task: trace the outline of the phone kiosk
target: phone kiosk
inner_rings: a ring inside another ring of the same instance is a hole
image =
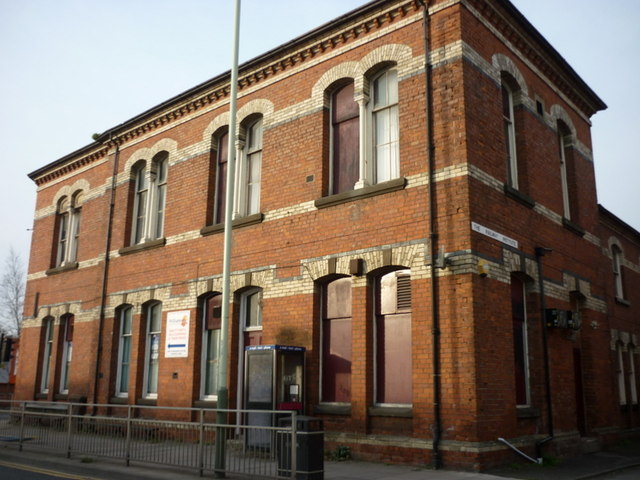
[[[276,410],[295,410],[302,414],[304,402],[303,394],[304,390],[305,347],[277,345],[254,345],[245,347],[245,409],[250,410],[265,410],[265,413],[255,411],[247,413],[246,424],[260,426],[278,426],[278,415],[272,412]],[[267,430],[258,430],[248,429],[246,437],[246,447],[272,449],[272,434]]]

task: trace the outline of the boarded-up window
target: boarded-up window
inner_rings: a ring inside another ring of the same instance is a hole
[[[376,404],[412,404],[412,357],[411,316],[411,286],[409,270],[395,271],[378,278],[376,286]]]
[[[353,190],[359,178],[359,108],[354,99],[354,83],[352,82],[335,91],[332,96],[332,110],[331,114],[332,122],[332,194]]]
[[[323,289],[323,300],[322,339],[323,343],[322,354],[322,402],[351,402],[351,396],[352,330],[351,297],[351,278],[341,278],[328,283]]]

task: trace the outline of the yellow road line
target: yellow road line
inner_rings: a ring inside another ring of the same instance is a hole
[[[50,470],[34,467],[28,466],[23,464],[19,464],[1,461],[0,462],[0,466],[24,470],[36,473],[38,473],[70,479],[79,480],[100,480],[96,478],[80,475],[76,475]]]

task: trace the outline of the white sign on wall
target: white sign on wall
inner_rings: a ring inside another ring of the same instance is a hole
[[[479,224],[472,222],[471,225],[473,230],[482,234],[486,236],[490,237],[514,248],[518,248],[518,241]]]
[[[190,311],[175,311],[167,313],[166,328],[166,334],[165,357],[170,358],[188,357],[189,325],[190,327]]]

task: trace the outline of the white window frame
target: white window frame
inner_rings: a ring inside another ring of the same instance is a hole
[[[353,188],[356,190],[400,177],[400,143],[398,70],[395,64],[384,69],[369,79],[364,78],[364,83],[368,84],[370,93],[357,90],[358,82],[354,78],[354,99],[359,108],[359,178]],[[378,173],[378,146],[390,145],[390,157],[388,178],[380,179]],[[392,140],[378,144],[376,132],[378,119],[382,117],[387,112],[391,130],[387,130]],[[386,94],[390,101],[376,106],[377,101],[375,93],[377,81],[384,77],[388,79],[393,72],[393,80],[391,84],[387,82]],[[330,160],[329,164],[330,192],[334,193],[333,184],[333,131],[330,135]],[[334,108],[332,103],[329,108]]]
[[[146,328],[144,373],[143,384],[143,397],[151,399],[157,398],[158,388],[158,380],[160,353],[160,339],[162,327],[162,303],[158,302],[154,302],[145,306],[144,312]],[[155,381],[153,385],[150,384],[153,378],[153,370],[155,370]],[[155,319],[157,322],[157,330],[152,329]]]
[[[163,238],[164,232],[167,183],[169,164],[169,155],[165,150],[155,155],[151,162],[142,161],[136,165],[133,174],[135,178],[135,190],[132,217],[131,244],[135,245]]]
[[[73,321],[73,315],[68,315],[64,317],[63,323],[64,325],[62,341],[63,346],[62,351],[61,362],[60,381],[59,390],[61,394],[68,394],[69,391],[68,386],[69,377],[73,348],[72,341],[67,340],[70,325]]]
[[[259,293],[262,301],[263,288],[258,287],[253,287],[241,293],[239,298],[240,302],[239,320],[238,324],[239,328],[238,355],[239,360],[238,363],[237,401],[237,408],[243,408],[244,404],[244,361],[245,339],[245,333],[252,331],[262,331],[262,302],[261,300],[259,309],[260,319],[260,326],[248,327],[246,326],[248,298],[254,294]]]
[[[365,121],[370,125],[366,137],[370,151],[368,156],[371,160],[371,169],[365,168],[365,173],[368,177],[369,183],[374,184],[380,183],[400,177],[399,146],[399,113],[397,68],[393,66],[384,70],[371,79],[371,99]],[[386,161],[388,173],[386,178],[380,178],[380,173],[382,160],[379,155],[379,149],[384,146],[389,146],[389,157]],[[385,77],[385,96],[387,101],[379,104],[376,95],[376,83]],[[385,131],[388,138],[378,139],[378,124],[384,116],[388,118],[388,125]]]
[[[201,371],[200,394],[200,399],[206,401],[217,401],[218,396],[217,392],[219,388],[218,369],[218,364],[220,356],[220,333],[221,329],[207,329],[208,318],[207,316],[209,312],[207,305],[208,301],[219,294],[213,294],[202,299],[201,310],[202,337],[201,338]],[[209,354],[210,336],[214,336],[217,331],[217,339],[212,339],[216,344],[216,359],[214,368],[208,369],[208,360]],[[207,374],[208,372],[215,377],[214,385],[216,386],[215,393],[206,394],[206,385],[209,381]]]
[[[56,257],[56,267],[63,267],[74,263],[77,259],[77,253],[79,238],[81,193],[76,193],[73,198],[63,197],[58,204],[58,233]]]
[[[618,365],[617,374],[618,380],[618,384],[619,404],[623,406],[627,405],[626,391],[625,380],[625,374],[623,354],[623,346],[619,341],[616,345],[616,349]]]
[[[127,398],[129,393],[128,387],[131,371],[131,355],[133,323],[133,307],[126,306],[121,308],[118,314],[119,318],[118,353],[115,395],[120,398]],[[127,369],[127,377],[126,390],[123,390],[122,385],[123,368],[126,363]],[[125,350],[125,343],[128,343],[128,351]],[[128,331],[124,331],[128,321]],[[124,358],[126,352],[129,357]]]
[[[506,135],[505,141],[507,145],[508,163],[508,185],[516,190],[519,189],[517,153],[516,142],[515,118],[514,111],[514,92],[504,80],[501,85],[502,92],[506,92],[506,98],[508,103],[507,107],[509,115],[508,117],[504,115],[504,104],[502,107],[504,128]],[[502,99],[504,100],[505,96],[503,94]]]
[[[241,159],[236,164],[235,174],[237,187],[234,193],[234,219],[260,213],[260,204],[263,138],[264,130],[263,117],[261,116],[242,126],[242,134],[236,144],[236,158]]]
[[[559,154],[560,158],[560,175],[562,192],[563,206],[563,215],[567,220],[571,220],[571,214],[569,193],[567,165],[565,150],[568,146],[566,136],[559,127],[558,129]]]
[[[632,405],[638,405],[637,381],[636,374],[634,357],[635,351],[635,347],[629,344],[628,348],[629,368],[629,372],[628,374],[629,380],[630,400]]]
[[[622,270],[622,251],[617,245],[613,245],[611,251],[612,249],[612,264],[614,277],[615,293],[616,297],[620,299],[624,299],[624,288]]]
[[[49,391],[49,382],[51,375],[51,367],[53,344],[53,336],[54,320],[51,316],[44,320],[45,333],[44,340],[44,346],[40,392],[46,395]]]

